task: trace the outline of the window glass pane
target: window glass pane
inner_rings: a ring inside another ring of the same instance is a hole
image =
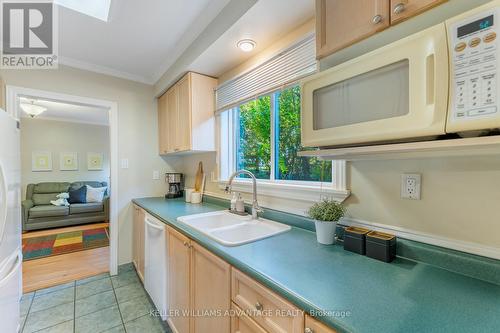
[[[316,158],[304,157],[297,156],[297,152],[305,149],[301,145],[300,120],[300,108],[301,104],[300,97],[300,86],[295,86],[275,94],[275,109],[277,110],[275,117],[276,158],[277,158],[275,171],[276,179],[287,180],[317,181],[332,182],[332,165],[331,161],[321,161]]]
[[[236,138],[237,142],[237,162],[236,160],[237,169],[245,169],[253,173],[258,179],[270,179],[271,161],[271,127],[270,96],[264,96],[253,100],[239,106],[239,137]],[[240,177],[247,177],[244,174]]]
[[[315,130],[338,127],[382,119],[402,116],[409,113],[409,61],[406,59],[401,61],[319,89],[314,91],[314,104],[313,113]]]

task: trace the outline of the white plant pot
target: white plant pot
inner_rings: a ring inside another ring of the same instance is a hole
[[[331,221],[323,221],[315,220],[315,224],[317,240],[320,244],[330,245],[335,243],[335,235],[337,222]]]

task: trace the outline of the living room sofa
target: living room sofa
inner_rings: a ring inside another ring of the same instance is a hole
[[[105,221],[109,221],[109,192],[106,191],[104,199],[102,203],[88,203],[72,204],[69,206],[55,206],[50,203],[51,200],[57,200],[56,196],[61,193],[80,188],[81,186],[88,185],[94,187],[102,187],[107,186],[107,182],[85,181],[71,183],[65,182],[49,182],[34,184],[28,184],[26,194],[26,199],[22,203],[22,223],[23,231],[36,230],[56,227],[60,227]]]

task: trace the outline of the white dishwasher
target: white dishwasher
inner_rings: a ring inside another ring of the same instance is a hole
[[[148,214],[146,214],[145,221],[145,259],[144,282],[145,288],[160,313],[163,320],[166,320],[167,316],[167,248],[165,228],[165,224]]]

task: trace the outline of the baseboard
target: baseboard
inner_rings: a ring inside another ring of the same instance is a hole
[[[437,236],[400,227],[388,225],[350,218],[342,218],[341,223],[348,226],[353,226],[364,227],[372,230],[386,232],[390,233],[402,238],[451,249],[459,251],[482,256],[495,259],[500,260],[500,248],[481,245],[476,243],[468,242]]]

